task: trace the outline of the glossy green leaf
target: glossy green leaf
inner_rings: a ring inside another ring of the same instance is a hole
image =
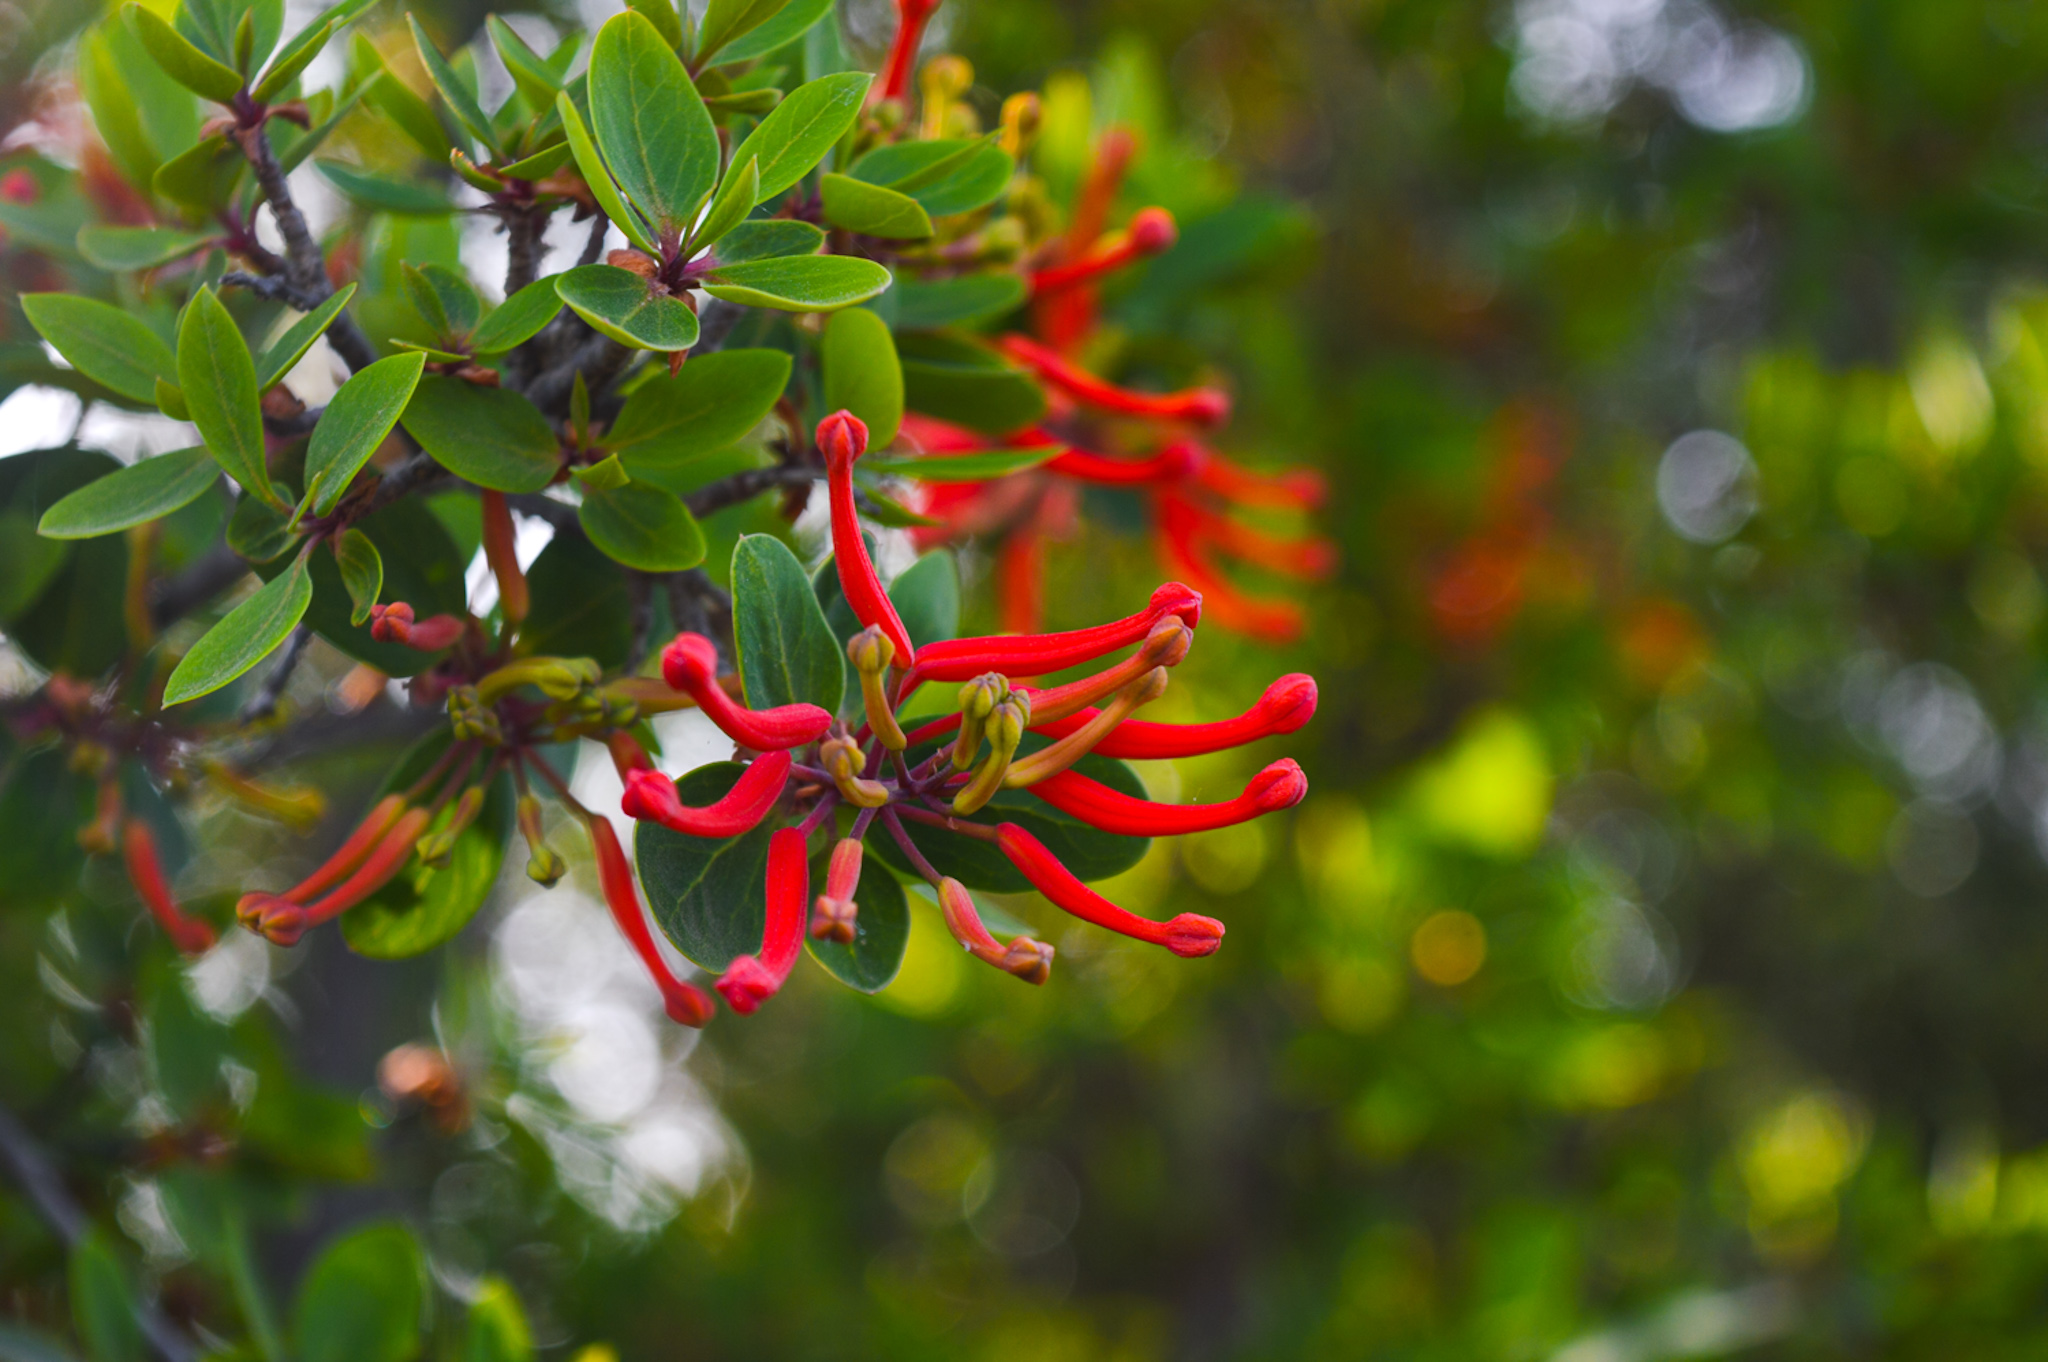
[[[571,470],[577,481],[586,487],[602,491],[624,487],[631,479],[618,455],[613,454],[593,464]]]
[[[202,446],[157,455],[112,473],[64,497],[43,514],[36,532],[50,539],[94,538],[152,521],[194,501],[213,485],[221,471],[206,449]]]
[[[552,425],[527,399],[506,389],[477,386],[447,375],[427,375],[421,379],[401,420],[407,431],[442,467],[479,486],[506,492],[536,492],[553,480],[560,463],[560,444]]]
[[[147,404],[154,404],[156,381],[176,379],[178,365],[170,347],[141,320],[109,304],[67,293],[21,294],[21,306],[30,323],[77,371],[123,396]]]
[[[430,867],[414,859],[392,881],[344,916],[341,923],[343,939],[356,954],[387,961],[420,955],[452,940],[483,906],[497,880],[509,838],[513,835],[516,795],[508,778],[501,775],[486,791],[483,806],[474,822],[457,838],[446,866]],[[404,789],[422,776],[447,748],[451,736],[443,730],[417,744],[383,782],[378,795]],[[429,826],[430,832],[445,827],[453,813],[453,801]]]
[[[259,392],[254,360],[235,322],[212,289],[201,287],[189,303],[179,329],[177,352],[177,379],[192,421],[219,464],[247,491],[269,502],[278,500],[269,480]]]
[[[888,594],[915,647],[959,636],[961,597],[957,561],[951,552],[943,549],[924,554],[889,584]]]
[[[731,164],[740,165],[750,158],[757,160],[760,178],[754,202],[764,202],[788,190],[814,168],[856,121],[873,78],[865,72],[850,72],[811,81],[793,90],[734,151]]]
[[[407,84],[390,73],[382,55],[366,34],[358,31],[351,43],[352,60],[358,70],[377,73],[384,78],[375,81],[366,92],[365,99],[369,106],[386,115],[426,155],[437,162],[445,161],[451,149],[448,135],[430,105]]]
[[[242,497],[236,502],[224,534],[229,547],[248,561],[260,564],[272,562],[297,542],[297,536],[291,524],[292,508],[266,503],[254,497]]]
[[[988,139],[958,139],[934,141],[904,141],[879,148],[862,157],[850,170],[855,178],[896,190],[916,199],[934,219],[970,211],[992,202],[1005,191],[1015,171],[1014,159]]]
[[[735,549],[731,569],[735,645],[748,705],[758,710],[803,701],[836,711],[844,689],[845,662],[842,647],[824,616],[808,576],[787,545],[770,535],[743,535]]]
[[[306,1273],[294,1305],[292,1322],[298,1362],[407,1362],[419,1352],[421,1314],[425,1289],[425,1268],[418,1245],[409,1231],[395,1222],[361,1226],[329,1244]]]
[[[790,0],[709,0],[699,30],[695,59],[700,66],[709,62],[730,43],[755,30],[779,13]]]
[[[187,256],[210,245],[215,239],[214,234],[163,228],[93,225],[80,229],[77,240],[79,253],[90,263],[107,270],[118,271],[150,269]]]
[[[362,531],[350,527],[335,544],[334,553],[338,570],[352,603],[350,618],[352,624],[360,625],[368,621],[382,589],[383,573],[382,560],[374,544]]]
[[[420,265],[404,264],[401,268],[406,291],[415,308],[439,336],[451,340],[464,340],[480,321],[483,313],[482,299],[466,276],[445,266],[430,262]]]
[[[622,667],[631,643],[631,609],[624,574],[582,535],[556,535],[527,572],[531,605],[519,638],[535,654],[593,658],[608,668]]]
[[[626,0],[626,8],[643,15],[654,25],[663,42],[673,49],[680,49],[685,41],[686,31],[682,17],[674,0]]]
[[[303,554],[287,571],[274,578],[218,622],[180,660],[165,686],[164,704],[180,704],[214,692],[244,674],[280,645],[304,617],[312,595],[311,580]]]
[[[903,375],[889,326],[872,311],[856,308],[835,313],[827,322],[820,345],[823,371],[823,409],[828,413],[848,409],[868,427],[870,449],[885,449],[896,437],[904,409]]]
[[[74,1324],[93,1362],[140,1362],[144,1355],[142,1334],[136,1316],[135,1288],[127,1265],[123,1263],[106,1231],[93,1227],[74,1245],[70,1253],[68,1280]]]
[[[464,572],[475,550],[463,551],[429,506],[408,497],[392,503],[354,523],[377,550],[383,574],[382,596],[411,603],[420,617],[463,611],[466,598]],[[443,656],[375,640],[366,625],[351,622],[357,607],[333,555],[316,551],[308,559],[314,591],[305,619],[321,637],[347,655],[393,676],[409,676],[426,669]],[[265,575],[277,570],[274,565],[258,569]],[[469,506],[475,507],[474,497],[466,497]]]
[[[133,39],[132,31],[123,26],[99,25],[81,35],[78,51],[77,80],[94,125],[118,168],[131,185],[147,194],[162,159],[144,124],[144,119],[115,45],[123,38]]]
[[[736,162],[726,175],[705,216],[693,232],[689,249],[692,253],[703,246],[713,242],[745,218],[754,205],[759,178],[757,165],[750,159]]]
[[[696,343],[699,333],[698,317],[680,299],[654,291],[647,280],[629,270],[609,265],[588,265],[569,270],[557,278],[557,291],[562,300],[593,328],[623,344],[637,348],[668,352],[686,350]]]
[[[547,276],[519,290],[489,314],[470,336],[470,348],[475,354],[488,355],[510,351],[538,334],[560,311],[563,304],[557,288],[558,276]]]
[[[1013,311],[1023,303],[1029,291],[1023,277],[1007,271],[967,275],[930,282],[902,280],[892,292],[896,308],[895,325],[903,330],[923,330],[988,321]]]
[[[330,514],[356,475],[390,433],[412,399],[423,372],[426,357],[418,354],[402,354],[379,360],[351,376],[335,394],[322,413],[309,442],[305,459],[306,500],[315,514]]]
[[[967,483],[987,481],[1036,467],[1063,452],[1064,446],[1053,444],[1028,448],[971,451],[966,453],[892,457],[872,456],[863,459],[858,467],[869,474],[899,476],[931,483]]]
[[[719,174],[720,145],[708,111],[677,55],[646,16],[630,11],[606,21],[593,43],[589,75],[591,129],[609,167],[630,200],[646,212],[660,232],[680,233],[687,228],[711,191]]]
[[[807,256],[770,259],[723,266],[709,274],[705,292],[732,302],[786,311],[807,312],[832,311],[872,299],[888,287],[893,277],[883,265],[862,258],[839,256]]]
[[[1003,791],[970,821],[989,826],[1011,821],[1033,834],[1083,882],[1110,878],[1136,865],[1149,847],[1151,840],[1102,832],[1052,808],[1024,791]],[[1032,886],[992,843],[941,828],[921,825],[913,829],[914,842],[938,870],[972,888],[998,893],[1027,893]],[[1146,797],[1144,785],[1130,765],[1090,754],[1073,769],[1120,792],[1140,798]],[[890,838],[872,838],[868,848],[905,875],[917,873]],[[1048,740],[1028,732],[1019,751],[1027,754],[1043,747]],[[912,749],[913,761],[932,749]]]
[[[533,1338],[524,1313],[510,1284],[499,1278],[486,1278],[470,1308],[462,1362],[531,1362],[535,1355]]]
[[[864,489],[866,505],[863,509],[863,514],[880,526],[891,528],[932,528],[946,523],[939,519],[916,512],[899,501],[875,490],[872,486]]]
[[[178,82],[203,97],[221,104],[230,103],[243,87],[243,77],[230,66],[203,51],[157,14],[138,4],[129,4],[124,10],[134,32],[153,58]]]
[[[906,403],[910,409],[990,434],[1005,434],[1037,422],[1046,410],[1046,395],[1032,376],[989,346],[964,337],[935,333],[905,333],[896,336],[904,376]]]
[[[486,19],[486,27],[493,46],[518,89],[538,114],[553,110],[555,95],[560,92],[561,84],[545,60],[537,53],[499,16],[493,14]]]
[[[529,156],[501,167],[497,173],[507,179],[543,180],[570,162],[573,154],[569,143],[565,140]]]
[[[766,858],[773,816],[755,829],[735,838],[706,838],[680,833],[648,821],[635,824],[635,859],[654,921],[683,955],[703,969],[721,973],[736,956],[759,950],[765,925]],[[681,801],[702,806],[728,794],[745,769],[737,762],[718,762],[694,769],[674,782]]]
[[[365,172],[341,162],[324,158],[314,161],[317,168],[343,195],[362,207],[378,211],[410,216],[434,216],[453,212],[455,207],[444,188],[435,182],[424,180],[397,181]]]
[[[817,252],[824,242],[824,232],[812,224],[791,220],[757,220],[742,223],[726,232],[720,239],[712,255],[722,264],[734,264],[771,258],[808,256]]]
[[[331,15],[310,24],[299,33],[266,69],[252,91],[253,97],[260,102],[267,102],[284,93],[290,84],[320,53],[347,19],[341,15]]]
[[[692,358],[676,375],[655,377],[635,389],[604,438],[605,447],[619,454],[633,477],[661,481],[674,479],[693,462],[733,445],[766,419],[785,390],[791,371],[791,358],[781,351],[745,348]]]
[[[407,13],[407,20],[417,53],[429,77],[456,120],[496,157],[502,151],[490,119],[479,106],[473,93],[453,69],[438,48],[426,34],[413,14]]]
[[[791,0],[780,11],[752,31],[729,42],[718,55],[722,63],[735,63],[765,56],[800,38],[831,11],[833,0]]]
[[[821,208],[827,223],[858,233],[885,239],[916,240],[931,237],[935,231],[930,217],[918,201],[903,193],[846,176],[828,173],[820,179]]]
[[[901,966],[909,939],[909,908],[902,886],[882,863],[867,863],[854,899],[858,906],[852,943],[806,939],[811,957],[842,982],[863,993],[878,993],[894,980]],[[829,852],[815,857],[810,868],[814,894],[822,891],[830,861]]]
[[[625,201],[581,116],[567,94],[557,96],[556,107],[573,157],[581,174],[591,189],[599,207],[613,224],[617,226],[632,244],[649,253],[658,253],[659,245],[638,212]]]
[[[302,316],[258,357],[257,366],[259,390],[266,391],[282,380],[299,362],[353,298],[358,286],[352,281],[333,293],[313,311]]]
[[[202,140],[161,164],[152,182],[155,193],[187,210],[194,218],[209,215],[226,204],[246,169],[246,161],[239,149],[224,137],[214,136]]]
[[[639,570],[653,572],[680,571],[702,563],[708,547],[695,519],[674,493],[646,483],[629,482],[622,486],[606,489],[586,487],[578,511],[580,524],[593,543],[614,561]]]

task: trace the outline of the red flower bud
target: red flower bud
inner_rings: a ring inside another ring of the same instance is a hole
[[[695,807],[681,804],[673,781],[652,768],[630,771],[620,809],[635,820],[652,821],[678,832],[700,837],[721,838],[738,836],[753,829],[766,817],[785,789],[793,758],[786,749],[769,752],[751,763],[728,793],[710,805]]]
[[[1043,294],[1070,288],[1164,251],[1177,242],[1178,230],[1172,214],[1162,207],[1147,207],[1137,213],[1124,233],[1097,243],[1076,260],[1035,272],[1030,278],[1034,291]]]
[[[835,567],[844,597],[862,625],[879,627],[893,646],[895,666],[910,667],[916,654],[908,633],[879,580],[860,529],[852,480],[853,463],[866,451],[869,436],[865,424],[844,409],[825,418],[817,428],[817,445],[826,457]]]
[[[1281,759],[1255,775],[1238,798],[1223,803],[1200,805],[1165,805],[1126,795],[1069,769],[1029,787],[1031,793],[1053,807],[1103,831],[1132,836],[1172,836],[1214,830],[1295,805],[1307,794],[1307,779],[1294,759]]]
[[[1263,738],[1297,731],[1313,717],[1319,699],[1315,679],[1304,674],[1292,674],[1276,679],[1253,707],[1236,718],[1201,724],[1180,724],[1127,720],[1112,731],[1094,749],[1098,755],[1120,759],[1153,760],[1203,755],[1232,748]],[[1067,717],[1033,725],[1033,730],[1058,739],[1085,724],[1097,712],[1091,707]]]
[[[243,896],[236,906],[237,916],[242,925],[280,945],[293,945],[305,930],[331,920],[379,890],[404,867],[430,820],[430,810],[423,807],[404,808],[339,885],[317,901],[301,906],[292,896],[254,893]],[[331,870],[341,858],[339,854],[308,883],[332,879]],[[366,827],[379,818],[376,810]],[[304,885],[291,894],[301,894]]]
[[[484,490],[481,495],[482,544],[488,565],[498,584],[500,608],[505,619],[516,625],[527,617],[530,601],[528,584],[515,556],[516,532],[503,492]]]
[[[764,752],[798,747],[819,739],[829,728],[833,719],[829,712],[812,704],[798,703],[757,711],[743,707],[730,698],[716,680],[717,655],[715,645],[701,634],[683,633],[667,646],[662,657],[663,676],[672,689],[689,693],[717,726],[741,746]]]
[[[864,849],[862,840],[850,837],[836,843],[828,864],[828,876],[824,893],[816,900],[809,926],[809,934],[816,939],[851,943],[856,937],[857,905],[854,900],[863,867]]]
[[[425,652],[439,651],[453,645],[462,635],[465,625],[458,617],[446,614],[434,616],[424,621],[415,621],[413,608],[403,601],[372,606],[370,626],[373,638],[378,641],[397,643]]]
[[[952,935],[975,958],[1038,986],[1047,981],[1055,952],[1052,946],[1024,936],[1015,937],[1007,947],[998,942],[986,928],[969,892],[956,880],[942,877],[937,884],[937,895],[944,919]]]
[[[1004,335],[1000,344],[1010,355],[1036,372],[1039,377],[1085,404],[1118,414],[1184,421],[1205,425],[1219,425],[1228,419],[1231,407],[1229,395],[1212,388],[1193,388],[1166,394],[1143,393],[1119,387],[1082,370],[1054,350],[1019,334]]]
[[[809,888],[809,873],[805,834],[796,828],[781,828],[771,835],[766,872],[766,915],[763,944],[758,955],[735,958],[715,986],[735,1012],[748,1015],[782,987],[792,969],[803,940]]]
[[[882,100],[903,99],[908,89],[910,77],[926,23],[938,6],[939,0],[897,0],[899,24],[883,73],[876,98]]]
[[[139,896],[177,949],[186,954],[198,954],[211,947],[217,938],[211,926],[184,913],[176,902],[163,873],[152,830],[144,820],[132,817],[126,820],[122,833],[122,850],[127,873]]]
[[[1090,628],[1053,634],[988,636],[934,642],[921,651],[911,674],[911,681],[962,682],[989,670],[1014,678],[1042,675],[1082,663],[1144,640],[1156,622],[1168,615],[1177,616],[1192,629],[1199,621],[1203,602],[1201,594],[1175,581],[1156,589],[1146,609],[1126,618]]]
[[[1148,943],[1163,945],[1181,957],[1196,957],[1211,954],[1218,948],[1225,929],[1219,921],[1196,914],[1181,914],[1165,924],[1137,916],[1095,893],[1070,872],[1044,845],[1019,826],[1007,823],[997,826],[997,846],[1040,892],[1064,911],[1095,924]]]
[[[403,795],[394,793],[385,796],[377,802],[359,825],[325,863],[299,884],[286,892],[282,897],[294,903],[303,904],[311,900],[357,867],[391,828],[405,809],[406,801]]]
[[[667,1015],[681,1025],[703,1027],[715,1010],[708,993],[676,977],[661,954],[648,924],[635,887],[631,866],[608,819],[594,815],[586,821],[598,864],[602,890],[618,926],[661,993]]]

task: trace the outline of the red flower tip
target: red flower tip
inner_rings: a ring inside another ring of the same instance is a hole
[[[738,836],[753,829],[767,816],[785,788],[792,761],[788,750],[773,750],[751,762],[728,793],[705,807],[681,804],[674,783],[656,770],[635,770],[628,774],[620,810],[636,820],[656,822],[674,831],[694,836],[720,838]]]
[[[424,652],[439,651],[453,645],[464,631],[463,621],[454,615],[442,614],[417,622],[411,605],[402,601],[372,606],[370,626],[373,639],[380,642],[397,643]]]
[[[772,835],[768,852],[766,883],[766,914],[762,947],[758,954],[735,957],[715,986],[735,1012],[748,1015],[779,989],[786,980],[802,947],[809,876],[805,834],[795,828],[782,828]]]
[[[725,973],[717,980],[715,987],[733,1011],[742,1015],[749,1015],[778,990],[781,982],[754,956],[740,956],[733,960]]]
[[[672,689],[691,693],[708,684],[714,684],[718,660],[715,646],[707,637],[692,633],[680,633],[663,651],[661,662],[664,679]]]
[[[140,818],[130,817],[125,823],[122,833],[122,851],[126,870],[138,895],[180,952],[187,954],[199,954],[210,948],[217,938],[211,926],[184,913],[177,903],[162,869],[153,834],[148,824]]]
[[[592,815],[586,822],[599,868],[601,889],[617,925],[662,996],[665,1013],[679,1024],[701,1028],[711,1017],[714,1008],[705,992],[675,976],[658,950],[634,885],[632,867],[607,818]]]
[[[672,979],[661,981],[665,1014],[678,1024],[700,1029],[708,1023],[715,1011],[709,996],[702,990],[684,981]]]
[[[0,199],[10,203],[25,204],[35,202],[38,196],[38,185],[28,170],[17,168],[0,177]]]
[[[1283,758],[1260,771],[1246,786],[1243,799],[1262,813],[1273,812],[1292,807],[1305,798],[1308,786],[1305,774],[1293,758]]]
[[[1128,239],[1133,249],[1147,255],[1160,253],[1174,245],[1178,238],[1178,228],[1173,216],[1166,208],[1153,206],[1140,210],[1132,219],[1128,228]]]
[[[371,608],[371,620],[370,625],[373,639],[380,642],[406,643],[414,620],[414,612],[410,604],[400,601],[387,604],[373,604]]]
[[[1170,414],[1189,421],[1204,425],[1220,425],[1228,420],[1232,407],[1230,396],[1221,390],[1210,388],[1194,388],[1180,394],[1174,410]]]
[[[798,703],[757,711],[737,704],[716,681],[717,651],[709,639],[697,634],[681,633],[663,650],[662,675],[671,688],[690,694],[709,718],[738,744],[756,751],[771,752],[802,746],[820,738],[831,727],[832,714],[817,705]]]
[[[1213,954],[1218,950],[1225,932],[1225,925],[1216,919],[1192,913],[1182,913],[1166,923],[1163,943],[1172,953],[1183,958],[1199,958]]]
[[[816,432],[816,444],[827,459],[828,469],[852,464],[866,452],[870,435],[865,423],[849,411],[841,409],[821,421]]]
[[[1155,619],[1172,613],[1192,629],[1199,624],[1203,599],[1200,592],[1179,582],[1168,582],[1155,589],[1149,601],[1149,611]]]
[[[291,946],[297,943],[309,925],[305,910],[278,895],[258,892],[245,895],[236,904],[236,917],[243,927],[281,946]]]
[[[1267,734],[1288,734],[1299,730],[1313,718],[1320,698],[1317,683],[1311,675],[1295,673],[1278,678],[1270,685],[1255,707],[1255,711],[1263,722]]]

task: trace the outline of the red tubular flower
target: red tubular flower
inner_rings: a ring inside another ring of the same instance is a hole
[[[1103,831],[1132,836],[1165,836],[1193,834],[1237,824],[1299,803],[1308,790],[1305,775],[1293,759],[1280,759],[1254,776],[1240,796],[1224,803],[1200,805],[1166,805],[1126,795],[1069,769],[1029,787],[1031,793],[1053,807]]]
[[[848,837],[836,843],[829,861],[825,891],[816,900],[809,925],[810,935],[817,939],[851,943],[856,937],[857,907],[854,896],[857,891],[863,867],[864,845],[860,839]]]
[[[1220,921],[1187,912],[1163,923],[1138,916],[1102,897],[1075,877],[1045,846],[1018,825],[1006,823],[997,827],[997,847],[1038,890],[1064,911],[1095,924],[1148,943],[1162,945],[1184,959],[1214,954],[1226,929]]]
[[[986,671],[997,671],[1014,678],[1042,675],[1067,668],[1142,641],[1160,619],[1174,614],[1192,629],[1199,621],[1203,603],[1202,594],[1178,582],[1169,582],[1155,590],[1146,609],[1123,619],[1085,629],[1049,634],[972,637],[931,643],[922,650],[907,681],[963,682]]]
[[[1035,985],[1042,985],[1047,981],[1055,952],[1053,947],[1026,936],[1018,936],[1005,948],[986,928],[968,891],[957,880],[942,878],[937,885],[938,901],[949,930],[958,942],[975,958]]]
[[[772,834],[768,853],[766,879],[766,915],[763,944],[759,954],[735,957],[715,986],[736,1013],[749,1014],[780,989],[792,969],[804,938],[809,890],[809,872],[805,833],[795,828],[781,828]]]
[[[643,747],[626,729],[613,729],[603,740],[622,782],[629,781],[635,772],[652,770],[653,764]]]
[[[515,550],[516,532],[503,492],[484,490],[480,498],[482,513],[482,543],[488,565],[498,584],[500,608],[504,618],[514,624],[522,622],[529,612],[530,596],[526,579],[518,564]]]
[[[1052,263],[1082,257],[1103,233],[1119,188],[1138,147],[1137,137],[1129,128],[1113,127],[1102,133],[1076,201],[1065,235]],[[1093,326],[1095,314],[1095,289],[1083,286],[1037,295],[1031,307],[1037,331],[1058,350],[1067,351],[1079,343]]]
[[[601,816],[590,816],[587,825],[598,864],[602,890],[618,926],[661,993],[667,1015],[679,1024],[702,1028],[715,1010],[708,993],[676,977],[662,956],[654,940],[635,887],[631,865],[609,821]]]
[[[1121,759],[1152,760],[1204,755],[1240,746],[1261,738],[1295,732],[1313,718],[1319,698],[1315,680],[1306,674],[1291,674],[1275,680],[1252,708],[1236,718],[1202,724],[1181,724],[1127,720],[1112,731],[1094,749],[1098,755]],[[1032,730],[1059,739],[1081,727],[1098,712],[1090,707],[1064,718],[1034,724]]]
[[[663,676],[671,688],[690,694],[716,725],[742,746],[758,751],[774,751],[802,746],[821,737],[831,725],[832,714],[818,706],[800,703],[756,711],[737,704],[717,683],[717,650],[709,639],[694,633],[681,633],[666,647],[662,657]]]
[[[142,819],[130,817],[124,824],[121,841],[124,864],[131,882],[146,906],[178,950],[186,954],[201,954],[215,943],[216,936],[211,926],[184,913],[173,896],[163,872],[152,831]]]
[[[1166,567],[1199,585],[1212,609],[1215,619],[1225,627],[1272,643],[1289,643],[1299,638],[1305,625],[1306,611],[1294,601],[1264,599],[1250,595],[1225,576],[1212,562],[1184,525],[1172,526],[1162,523],[1156,539],[1157,550]]]
[[[1098,278],[1132,263],[1163,252],[1176,243],[1178,232],[1172,213],[1161,207],[1149,207],[1139,211],[1123,233],[1097,242],[1083,254],[1068,262],[1034,272],[1029,279],[1034,291],[1043,294],[1058,292]]]
[[[425,652],[439,651],[453,645],[461,636],[465,626],[460,618],[447,614],[437,615],[416,623],[412,607],[403,601],[372,606],[370,626],[375,641],[397,643]]]
[[[1213,388],[1193,388],[1166,394],[1143,393],[1115,386],[1081,369],[1050,348],[1019,334],[1002,336],[1001,347],[1044,379],[1083,403],[1120,414],[1186,421],[1204,425],[1219,425],[1228,419],[1231,404],[1228,395]]]
[[[635,819],[655,822],[674,831],[700,837],[724,838],[738,836],[753,829],[766,817],[785,788],[793,760],[786,749],[768,752],[750,764],[727,794],[708,806],[696,807],[681,804],[672,780],[653,769],[636,769],[628,773],[620,810]]]
[[[1072,447],[1042,465],[1049,471],[1094,484],[1127,486],[1179,481],[1197,470],[1201,458],[1200,446],[1177,440],[1149,458],[1134,460],[1115,459]]]
[[[1162,491],[1157,504],[1162,532],[1193,542],[1206,542],[1237,558],[1279,573],[1306,580],[1321,580],[1334,570],[1338,556],[1334,544],[1316,537],[1283,537],[1260,531],[1169,491]]]
[[[904,98],[908,90],[910,78],[925,27],[932,13],[938,8],[939,0],[897,0],[899,26],[884,71],[877,98],[883,100]]]
[[[1028,633],[1037,630],[1043,617],[1042,604],[1046,537],[1034,523],[1019,527],[1004,537],[997,549],[995,579],[999,620],[1003,628],[1014,633]]]
[[[895,649],[895,665],[908,668],[914,660],[915,648],[879,580],[861,534],[852,481],[852,466],[867,449],[868,432],[864,423],[844,409],[825,418],[816,430],[816,444],[826,457],[835,566],[845,599],[862,625],[880,627]]]
[[[1197,444],[1202,457],[1196,469],[1198,483],[1235,504],[1270,509],[1317,509],[1327,498],[1327,483],[1320,473],[1306,469],[1295,469],[1274,475],[1246,469],[1208,448]]]
[[[383,887],[405,866],[430,821],[431,811],[423,807],[405,808],[348,876],[333,890],[313,903],[302,904],[287,896],[257,892],[243,896],[236,906],[237,919],[247,928],[279,945],[294,945],[306,930],[333,919]]]
[[[305,904],[355,869],[392,827],[406,808],[404,795],[393,793],[381,798],[361,823],[327,861],[312,874],[281,896],[293,903]]]

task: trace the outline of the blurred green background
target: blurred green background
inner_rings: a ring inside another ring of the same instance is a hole
[[[1231,927],[1221,954],[1190,963],[1082,927],[1056,935],[1060,966],[1042,991],[967,965],[927,918],[900,983],[871,1001],[804,970],[777,1005],[690,1043],[614,999],[617,963],[585,898],[515,887],[448,955],[391,967],[351,958],[332,937],[234,974],[246,1042],[337,1094],[339,1124],[370,1133],[375,1165],[280,1163],[265,1265],[287,1280],[319,1238],[370,1213],[408,1218],[458,1295],[488,1271],[513,1282],[551,1356],[602,1339],[628,1358],[1283,1359],[2034,1358],[2048,1345],[2048,717],[2040,658],[2048,495],[2048,8],[2021,0],[1261,0],[948,0],[938,23],[989,99],[1047,83],[1146,141],[1123,204],[1172,207],[1187,241],[1111,298],[1108,319],[1168,365],[1209,361],[1239,395],[1227,449],[1326,470],[1341,572],[1311,595],[1308,636],[1285,649],[1205,630],[1175,689],[1190,713],[1233,713],[1283,670],[1318,676],[1323,709],[1304,734],[1147,775],[1196,791],[1296,754],[1312,792],[1293,813],[1167,846],[1106,891],[1139,912],[1210,912]],[[177,1179],[204,1161],[140,1153],[117,1045],[85,1063],[68,989],[92,954],[62,915],[12,913],[0,928],[10,1100],[97,1133],[103,1195],[178,1308]],[[1157,577],[1133,508],[1105,495],[1052,559],[1051,624],[1093,621],[1104,581],[1137,600]],[[470,1119],[439,1122],[380,1094],[375,1065],[396,1044],[437,1039],[458,1059]],[[47,1238],[12,1194],[0,1195],[0,1303],[26,1318],[59,1311]],[[10,102],[25,106],[57,61],[71,0],[0,13]],[[853,47],[877,54],[894,20],[885,4],[851,0],[842,13]],[[421,0],[446,43],[464,40],[485,7]],[[378,770],[340,758],[330,782],[367,790]]]

